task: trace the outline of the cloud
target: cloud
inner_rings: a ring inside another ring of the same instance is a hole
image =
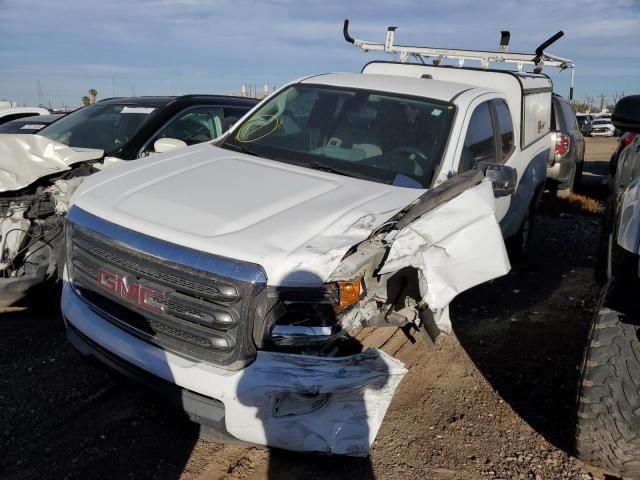
[[[512,31],[511,51],[531,51],[543,40],[561,28],[567,34],[549,50],[577,61],[577,92],[602,89],[617,90],[616,76],[638,80],[640,7],[632,0],[564,0],[539,0],[535,3],[512,0],[504,0],[498,5],[487,0],[450,1],[399,0],[392,2],[378,0],[336,1],[280,0],[265,2],[238,0],[112,0],[88,4],[82,1],[46,2],[39,0],[0,0],[0,96],[33,103],[37,101],[36,81],[41,81],[45,95],[66,103],[77,104],[88,87],[129,96],[134,88],[136,93],[209,92],[228,93],[239,88],[239,82],[280,84],[299,76],[327,71],[356,71],[375,56],[362,54],[342,40],[342,21],[346,16],[352,20],[352,35],[382,42],[387,25],[398,25],[397,43],[466,48],[492,49],[497,47],[500,30],[508,29]],[[617,71],[606,81],[599,80],[603,73]]]

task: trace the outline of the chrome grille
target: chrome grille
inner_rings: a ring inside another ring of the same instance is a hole
[[[191,358],[222,366],[249,362],[254,353],[250,339],[255,297],[264,287],[264,275],[258,266],[222,259],[221,263],[226,273],[238,273],[243,279],[219,275],[212,271],[212,256],[207,255],[144,236],[103,221],[74,207],[68,216],[67,250],[70,280],[76,292],[101,316],[129,332],[163,348]],[[158,256],[159,246],[166,249],[182,249],[177,258],[198,260],[189,265]],[[203,264],[207,269],[197,268]],[[250,282],[253,273],[255,280]]]
[[[128,270],[137,274],[152,278],[167,285],[174,286],[209,298],[213,300],[230,301],[237,299],[238,293],[234,286],[225,283],[203,278],[201,282],[183,278],[176,274],[165,271],[140,262],[132,258],[128,258],[95,242],[89,242],[83,237],[74,238],[74,245],[100,257],[111,264]]]

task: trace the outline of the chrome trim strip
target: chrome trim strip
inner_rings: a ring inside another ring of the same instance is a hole
[[[123,246],[160,259],[180,264],[216,275],[252,284],[266,284],[267,278],[263,268],[256,264],[235,260],[206,253],[164,241],[114,224],[87,212],[74,205],[66,216],[67,220],[79,226],[93,231]]]

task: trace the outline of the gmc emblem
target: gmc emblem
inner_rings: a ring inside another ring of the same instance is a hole
[[[97,282],[99,287],[134,304],[138,305],[146,309],[157,313],[162,311],[162,301],[164,297],[163,293],[153,289],[143,286],[138,283],[129,283],[126,277],[105,271],[98,271],[97,276]]]

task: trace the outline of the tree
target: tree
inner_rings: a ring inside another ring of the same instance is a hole
[[[97,94],[98,94],[97,90],[96,90],[92,88],[92,89],[89,90],[89,96],[91,105],[92,104],[96,102]]]
[[[81,100],[84,106],[88,106],[91,102],[90,98],[87,96],[83,96]]]
[[[576,113],[590,113],[593,109],[593,97],[588,96],[583,99],[576,99],[572,100],[571,104],[573,108]]]

